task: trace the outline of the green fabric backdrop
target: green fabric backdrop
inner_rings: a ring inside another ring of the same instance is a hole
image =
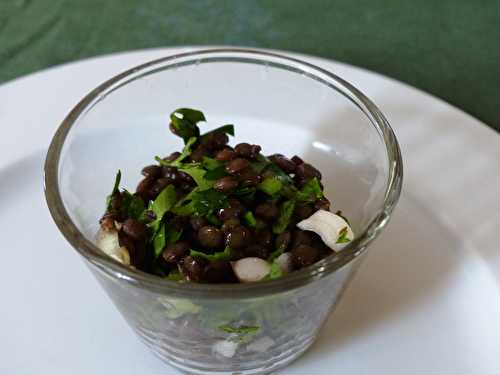
[[[409,83],[444,99],[477,117],[500,131],[500,101],[497,91],[500,87],[500,1],[448,0],[424,1],[388,0],[384,1],[364,0],[359,1],[263,0],[201,0],[193,1],[171,0],[0,0],[0,83],[49,66],[87,57],[120,51],[152,47],[182,45],[225,44],[283,49],[326,57],[364,67]]]

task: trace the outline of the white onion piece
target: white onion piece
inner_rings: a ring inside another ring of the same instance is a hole
[[[271,265],[266,261],[260,258],[254,257],[247,257],[232,263],[232,267],[234,272],[240,281],[243,283],[255,282],[261,280],[268,275],[271,269]]]
[[[213,351],[225,357],[230,358],[234,356],[238,347],[238,343],[236,342],[231,341],[227,340],[219,340],[214,343],[212,347]]]
[[[253,352],[265,352],[269,350],[275,343],[270,337],[266,336],[265,336],[258,339],[251,343],[247,346],[247,350]]]
[[[328,247],[337,252],[343,249],[348,243],[337,243],[342,230],[347,227],[347,239],[351,242],[354,238],[354,234],[348,223],[340,216],[328,211],[322,210],[318,210],[308,218],[298,223],[297,225],[300,229],[305,230],[312,231],[319,235],[323,241]]]
[[[274,260],[274,263],[278,264],[278,265],[283,273],[284,274],[286,274],[292,271],[292,265],[291,254],[287,252],[282,254]]]
[[[96,242],[98,247],[108,256],[125,265],[130,265],[130,258],[128,250],[124,247],[120,247],[119,242],[118,236],[118,232],[114,230],[107,231],[100,229],[98,233]]]

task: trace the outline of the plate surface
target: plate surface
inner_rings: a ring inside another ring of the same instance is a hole
[[[353,83],[373,100],[387,116],[399,139],[405,162],[405,181],[402,197],[390,224],[371,249],[367,259],[311,350],[281,373],[293,375],[311,372],[318,374],[500,374],[500,249],[496,234],[500,225],[500,136],[480,122],[434,97],[380,75],[335,62],[302,56],[309,61],[332,71]],[[81,97],[110,76],[140,63],[177,52],[182,49],[159,49],[112,55],[78,62],[43,71],[0,86],[0,208],[0,228],[3,235],[2,250],[0,329],[3,339],[0,343],[0,374],[93,374],[118,372],[122,374],[177,374],[175,370],[161,363],[137,340],[74,251],[70,249],[50,218],[43,195],[42,168],[46,148],[54,131],[66,114]]]

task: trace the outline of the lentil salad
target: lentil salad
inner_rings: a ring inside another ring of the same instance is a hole
[[[234,136],[234,125],[225,125],[202,134],[198,124],[207,120],[201,111],[181,107],[170,114],[170,131],[184,141],[182,152],[174,152],[166,157],[155,157],[157,163],[143,167],[141,172],[143,176],[134,193],[120,188],[121,172],[117,173],[113,189],[107,199],[105,212],[101,219],[97,242],[102,251],[121,263],[152,274],[172,280],[211,283],[255,282],[260,280],[277,278],[289,272],[309,266],[339,250],[354,237],[348,221],[339,210],[334,214],[330,212],[330,202],[324,195],[320,171],[296,155],[290,159],[281,154],[263,155],[261,146],[247,143],[238,143],[232,148],[229,144],[229,136]]]

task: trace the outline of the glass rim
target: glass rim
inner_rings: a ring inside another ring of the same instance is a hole
[[[44,167],[44,185],[47,204],[53,219],[61,232],[74,249],[99,270],[113,278],[117,278],[141,288],[163,294],[181,297],[228,298],[250,298],[287,291],[303,286],[328,275],[359,257],[387,224],[401,193],[403,173],[403,167],[400,149],[394,133],[385,117],[375,104],[360,91],[348,82],[333,73],[308,62],[295,58],[268,51],[242,48],[218,48],[197,50],[172,55],[150,61],[127,70],[104,82],[84,97],[69,113],[55,132],[48,150]],[[342,250],[310,266],[293,272],[278,279],[244,284],[207,284],[187,282],[183,283],[160,278],[157,276],[123,266],[103,253],[89,240],[80,231],[72,220],[65,207],[59,189],[59,160],[68,134],[81,115],[108,94],[121,86],[146,75],[176,67],[202,63],[207,62],[240,62],[259,64],[269,64],[276,62],[293,72],[305,74],[311,78],[332,83],[331,88],[338,91],[357,106],[368,118],[381,136],[387,152],[388,172],[384,201],[376,211],[375,216],[361,233]]]

